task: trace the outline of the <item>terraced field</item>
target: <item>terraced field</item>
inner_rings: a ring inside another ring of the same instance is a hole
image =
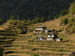
[[[37,40],[37,41],[32,40],[32,38],[30,37],[19,36],[17,37],[6,37],[5,36],[6,40],[2,40],[1,36],[0,39],[0,46],[1,44],[4,48],[5,49],[4,54],[3,56],[69,56],[70,53],[74,51],[75,51],[75,41],[73,40],[71,40],[67,42],[62,42],[48,41],[45,40],[41,41]]]

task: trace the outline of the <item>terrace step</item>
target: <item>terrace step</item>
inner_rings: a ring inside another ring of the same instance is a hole
[[[16,39],[12,42],[11,46],[9,42],[7,44],[5,43],[7,45],[4,46],[5,50],[5,56],[31,56],[36,53],[37,54],[39,54],[41,56],[69,56],[70,53],[74,51],[75,51],[75,41],[65,42],[67,43],[62,42],[58,42],[44,41],[27,41],[30,40],[30,36],[29,38],[23,36],[22,38],[21,36],[19,37],[15,38],[17,37],[13,37],[14,40],[14,38]],[[7,40],[13,41],[11,39],[13,38],[7,38]],[[0,40],[3,41],[5,40]],[[7,41],[6,40],[6,42],[7,42]],[[70,45],[70,43],[71,43],[71,44]]]
[[[32,56],[28,54],[6,54],[8,55],[4,55],[7,56]]]

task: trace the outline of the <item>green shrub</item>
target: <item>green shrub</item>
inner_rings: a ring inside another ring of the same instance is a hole
[[[46,20],[44,17],[37,17],[33,19],[32,22],[32,23],[36,23],[43,22]]]
[[[75,17],[74,17],[70,19],[69,20],[68,25],[69,27],[74,26],[75,26]]]
[[[69,10],[71,14],[75,14],[75,0],[71,5]]]
[[[67,18],[59,20],[62,22],[60,23],[65,25],[68,24],[68,19]]]
[[[0,18],[0,25],[4,22],[3,19]]]
[[[33,56],[40,56],[37,54],[33,54]]]
[[[15,18],[15,16],[10,16],[10,20],[14,20]]]
[[[0,56],[3,56],[3,53],[4,49],[0,48]]]
[[[59,17],[59,15],[55,15],[57,16],[54,16],[54,19]]]
[[[67,27],[68,33],[75,33],[75,17],[73,17],[69,19],[68,26]]]
[[[68,14],[68,10],[64,10],[60,12],[60,16],[64,16],[64,15]]]

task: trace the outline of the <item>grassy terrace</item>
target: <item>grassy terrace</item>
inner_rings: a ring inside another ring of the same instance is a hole
[[[1,45],[4,49],[4,56],[36,56],[34,55],[43,56],[69,56],[70,53],[74,51],[75,51],[75,42],[74,37],[72,40],[66,41],[57,42],[53,41],[49,41],[45,40],[41,41],[37,40],[33,40],[31,36],[26,36],[28,37],[20,35],[16,36],[17,35],[13,36],[8,36],[4,35],[3,37],[1,34],[0,39],[0,47]],[[63,38],[66,39],[70,39],[68,38]],[[42,35],[47,36],[45,34]]]
[[[18,37],[11,37],[11,38],[10,37],[6,37],[7,38],[7,40],[10,40],[9,42],[7,41],[7,43],[8,43],[7,45],[4,46],[5,49],[5,56],[25,56],[26,55],[26,56],[34,56],[34,54],[40,55],[39,56],[68,56],[72,51],[75,51],[75,44],[74,43],[75,43],[75,41],[69,41],[69,42],[55,42],[55,41],[45,41],[45,40],[44,41],[31,41],[32,39],[31,37],[21,37],[21,36],[18,36]],[[16,39],[9,45],[8,44],[12,41],[10,39]],[[3,40],[3,42],[6,42],[6,41]],[[2,39],[0,38],[0,39]],[[5,37],[4,37],[5,38]],[[2,40],[1,41],[2,41]]]

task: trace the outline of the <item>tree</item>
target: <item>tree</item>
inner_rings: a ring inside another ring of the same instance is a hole
[[[64,15],[68,14],[68,10],[63,9],[65,10],[61,11],[60,16],[64,16]]]
[[[37,17],[31,21],[33,22],[31,23],[35,23],[44,22],[46,19],[43,17]]]
[[[33,56],[40,56],[38,54],[34,54]]]
[[[62,22],[60,23],[65,25],[68,24],[68,19],[67,18],[59,20]]]
[[[41,17],[40,20],[40,22],[44,22],[46,19],[43,17]]]
[[[3,56],[3,53],[4,49],[2,48],[0,48],[0,56]]]
[[[75,0],[71,5],[69,10],[71,14],[75,14]]]
[[[3,22],[3,19],[0,19],[0,26]]]
[[[13,20],[15,19],[15,16],[10,16],[10,19]]]
[[[32,22],[33,23],[37,23],[41,21],[39,21],[40,19],[41,18],[37,17],[33,19]]]

